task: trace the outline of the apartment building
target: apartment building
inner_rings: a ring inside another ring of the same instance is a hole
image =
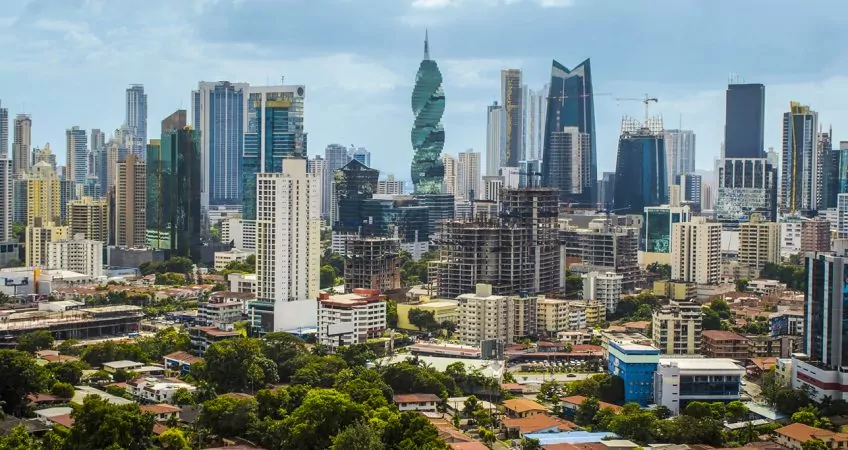
[[[386,329],[386,302],[379,296],[379,291],[367,289],[354,289],[352,293],[333,295],[321,292],[318,304],[318,341],[333,351],[342,346],[361,343],[365,343],[369,339],[379,337]]]
[[[671,279],[678,281],[693,282],[699,284],[716,284],[720,281],[721,271],[721,224],[708,222],[705,217],[693,217],[690,223],[677,223],[673,225],[672,236]]]
[[[700,305],[688,302],[678,302],[672,301],[667,305],[663,305],[652,313],[652,339],[654,344],[663,354],[676,355],[693,355],[699,353],[702,334],[702,311]]]
[[[482,340],[495,339],[510,344],[513,340],[513,321],[510,314],[510,300],[508,296],[492,295],[492,286],[487,284],[477,284],[475,294],[464,294],[457,297],[459,316],[458,333],[462,344],[478,346]]]
[[[709,358],[726,358],[744,361],[750,357],[750,342],[748,338],[728,331],[716,330],[706,330],[702,332],[701,349],[701,354]]]

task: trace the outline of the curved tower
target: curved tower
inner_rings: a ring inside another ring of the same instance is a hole
[[[411,100],[411,105],[415,118],[411,133],[411,140],[414,153],[411,168],[411,173],[415,194],[441,194],[444,168],[441,158],[445,138],[443,126],[441,122],[445,107],[445,98],[442,86],[442,76],[435,61],[430,60],[429,53],[428,39],[425,33],[424,56],[419,67]]]

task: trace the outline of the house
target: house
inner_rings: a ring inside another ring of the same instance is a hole
[[[70,407],[55,407],[53,408],[48,408],[34,411],[36,418],[46,425],[50,426],[57,424],[70,428],[73,424],[73,420],[70,416],[74,409]]]
[[[521,418],[503,418],[501,422],[502,428],[505,434],[509,438],[520,438],[529,433],[542,433],[572,431],[577,428],[577,424],[543,413]]]
[[[187,352],[183,351],[179,351],[164,356],[164,365],[168,370],[177,371],[182,375],[188,374],[192,365],[203,360],[202,358],[194,356]]]
[[[546,413],[548,408],[532,400],[521,398],[519,398],[504,400],[503,404],[507,416],[514,418],[522,418],[538,414]]]
[[[212,343],[234,338],[242,337],[242,333],[234,330],[233,324],[219,324],[218,326],[206,327],[193,327],[188,329],[189,334],[193,349],[198,355],[202,355]]]
[[[813,439],[819,439],[830,449],[844,449],[848,444],[848,434],[830,431],[814,427],[799,423],[793,423],[775,431],[777,443],[785,447],[796,450],[801,450],[803,443]]]
[[[108,362],[103,363],[103,370],[113,374],[120,370],[128,371],[132,371],[140,368],[144,366],[144,364],[140,362],[131,361],[127,360]]]
[[[582,404],[588,397],[576,395],[561,398],[562,403],[563,411],[573,414],[576,410],[576,408]],[[599,401],[599,409],[603,409],[607,408],[611,409],[616,413],[621,413],[622,407],[617,405],[605,402]]]
[[[433,394],[397,394],[399,395],[394,395],[393,400],[400,411],[436,412],[437,406],[441,399],[437,396]]]
[[[177,379],[171,379],[143,378],[144,377],[127,382],[128,392],[135,397],[142,400],[155,403],[171,403],[175,392],[180,389],[185,389],[190,392],[196,391],[196,387]]]
[[[28,394],[26,397],[30,405],[38,408],[48,406],[53,406],[58,405],[65,404],[70,402],[70,398],[59,397],[51,394],[41,393],[36,394]]]
[[[450,444],[451,450],[490,450],[487,446],[480,442],[476,441],[470,442],[462,442]]]
[[[156,421],[166,421],[172,418],[178,418],[182,408],[163,403],[157,403],[159,404],[144,405],[140,406],[140,410],[144,413],[149,413],[153,415]]]

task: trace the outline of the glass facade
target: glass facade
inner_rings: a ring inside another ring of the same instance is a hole
[[[739,396],[740,382],[740,376],[730,375],[697,375],[693,376],[680,376],[680,397],[696,397]]]
[[[751,215],[755,213],[761,214],[769,221],[777,221],[777,170],[764,158],[742,158],[738,159],[725,159],[721,161],[717,169],[718,187],[716,206],[714,207],[716,220],[726,223],[733,222],[745,222],[749,220]]]
[[[195,112],[195,117],[199,115],[208,115],[203,125],[194,127],[207,135],[201,137],[208,140],[208,184],[210,205],[227,205],[242,204],[242,179],[241,175],[242,165],[244,126],[244,97],[248,95],[246,85],[235,85],[228,82],[220,82],[206,89],[201,89],[198,95],[207,95],[206,110],[199,114]]]
[[[411,140],[414,153],[411,168],[411,174],[415,194],[438,194],[442,192],[442,185],[444,174],[444,165],[441,158],[445,140],[445,132],[441,121],[445,108],[445,97],[442,85],[442,76],[436,62],[429,59],[428,44],[425,39],[425,57],[421,62],[417,74],[411,100],[411,105],[415,118],[411,133]]]
[[[341,232],[358,232],[368,221],[363,205],[364,201],[372,198],[377,189],[379,177],[379,171],[368,167],[359,161],[354,159],[334,173],[336,199],[338,207],[338,216],[333,226],[334,231]]]
[[[804,351],[809,357],[809,362],[829,368],[837,368],[844,367],[848,361],[848,309],[848,259],[836,256],[818,254],[806,258],[808,284],[805,297],[804,314]]]
[[[645,251],[659,253],[670,253],[670,237],[673,218],[677,218],[675,222],[680,222],[680,214],[670,214],[669,210],[656,210],[650,209],[646,211],[645,226]],[[672,220],[669,219],[672,215]]]
[[[560,202],[588,204],[594,205],[597,180],[597,166],[594,112],[590,63],[588,59],[570,71],[557,61],[553,61],[546,117],[542,171],[542,186],[560,189]],[[562,153],[567,152],[574,154],[574,149],[582,148],[578,142],[574,142],[567,146],[563,145],[563,131],[567,128],[576,128],[576,135],[585,138],[586,154],[584,159],[578,159]],[[563,175],[574,173],[573,164],[585,165],[586,177],[581,177],[579,183],[574,183],[574,177],[567,177]]]
[[[727,89],[726,96],[725,153],[723,157],[730,158],[764,158],[764,133],[765,89],[763,84],[730,84]]]
[[[668,191],[665,164],[664,140],[662,134],[642,134],[624,133],[621,137],[619,144],[616,166],[616,181],[614,199],[614,208],[618,214],[641,214],[646,206],[656,206],[668,203]]]
[[[251,92],[248,100],[247,129],[244,135],[244,155],[242,164],[243,196],[243,219],[248,220],[256,220],[256,174],[262,172],[280,172],[282,168],[282,159],[290,157],[305,157],[307,149],[307,141],[303,125],[303,103],[305,91],[302,86],[292,87],[281,87],[276,91]]]

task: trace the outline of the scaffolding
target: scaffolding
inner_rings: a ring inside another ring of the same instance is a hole
[[[374,237],[356,237],[346,241],[344,282],[347,292],[359,288],[380,290],[380,292],[401,288],[399,260],[399,252],[400,242],[397,238]]]

